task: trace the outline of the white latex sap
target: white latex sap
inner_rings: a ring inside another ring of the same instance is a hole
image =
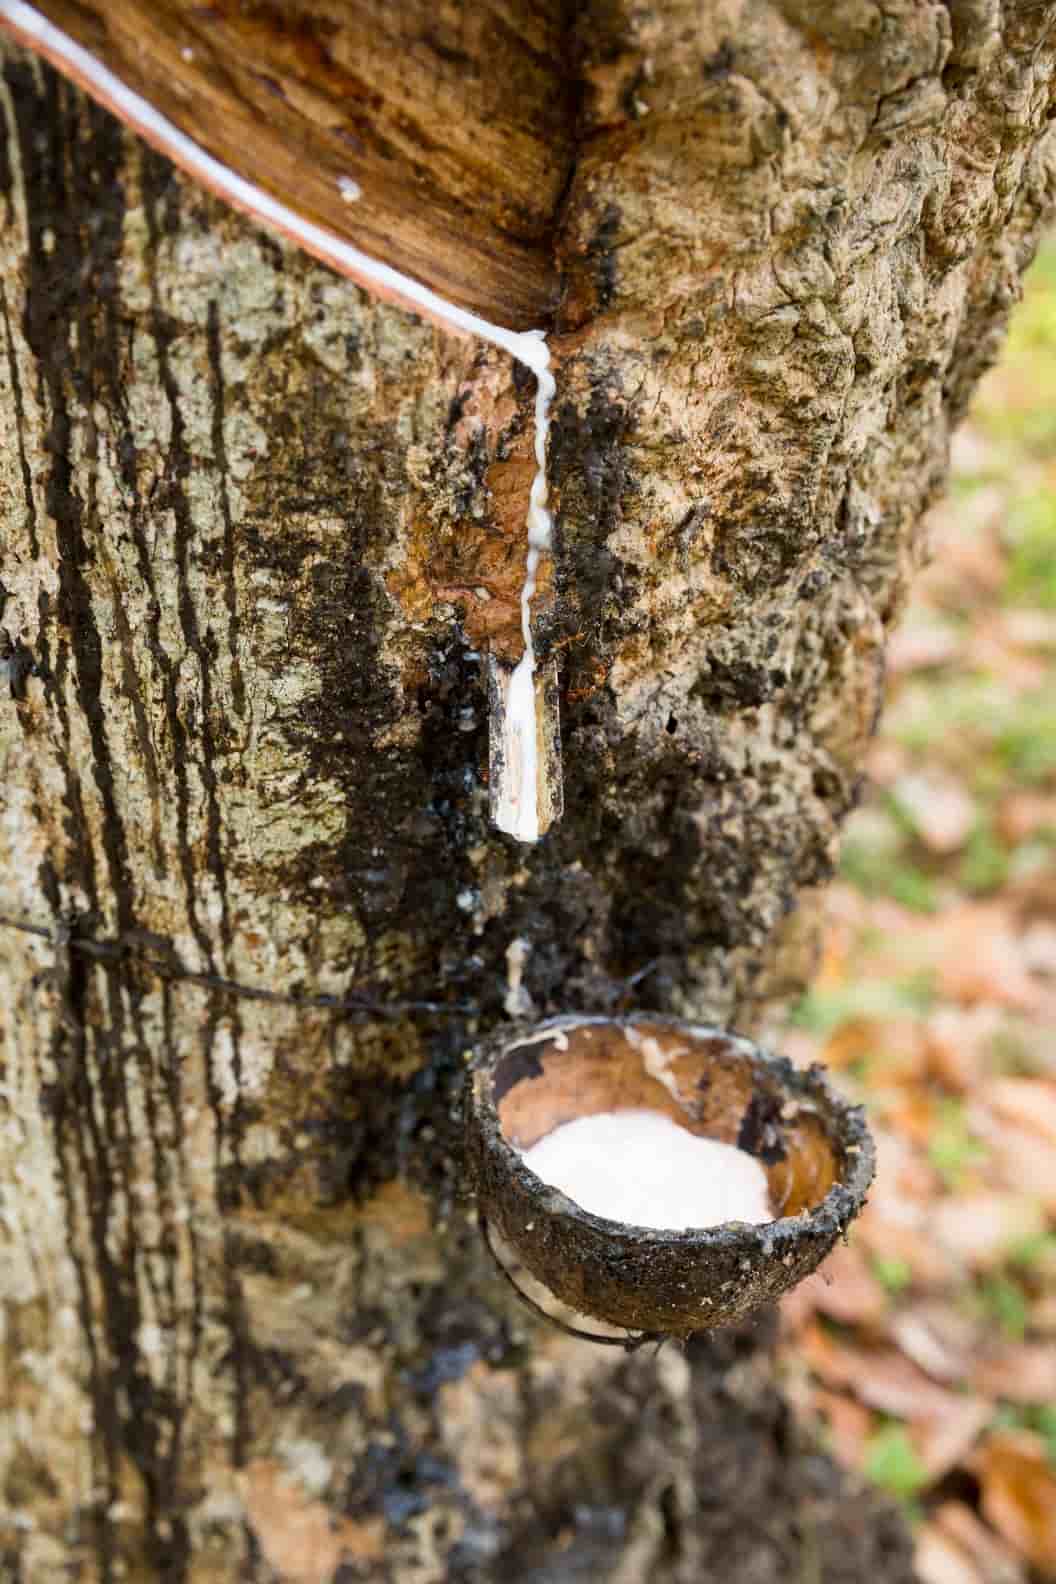
[[[732,1221],[763,1223],[774,1219],[765,1171],[756,1159],[736,1147],[711,1138],[695,1136],[663,1114],[647,1110],[628,1109],[577,1118],[555,1129],[522,1154],[526,1165],[546,1183],[561,1190],[585,1211],[626,1224],[658,1230],[700,1229]]]

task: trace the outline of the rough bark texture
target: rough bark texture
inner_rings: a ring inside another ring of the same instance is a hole
[[[563,666],[567,791],[565,820],[540,848],[522,849],[487,827],[479,647],[523,562],[522,485],[531,391],[504,358],[379,305],[196,192],[41,66],[12,51],[3,64],[0,495],[6,682],[0,715],[0,1296],[0,1565],[12,1581],[470,1581],[905,1580],[905,1541],[821,1459],[800,1452],[759,1350],[728,1342],[623,1361],[535,1330],[489,1269],[459,1193],[457,1102],[465,1049],[503,1016],[641,1005],[749,1026],[809,968],[809,899],[828,874],[880,697],[884,634],[920,553],[919,516],[942,482],[949,431],[993,351],[1051,198],[1052,5],[999,0],[729,0],[634,10],[598,0],[568,42],[584,76],[579,153],[562,226],[559,396],[551,455],[561,512],[547,635]]]

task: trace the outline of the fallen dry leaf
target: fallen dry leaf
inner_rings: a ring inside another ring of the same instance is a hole
[[[1035,1566],[1045,1572],[1056,1572],[1056,1475],[1047,1461],[1044,1445],[1039,1437],[1025,1431],[1005,1431],[990,1435],[972,1463],[980,1481],[983,1513],[996,1530]]]
[[[981,1086],[978,1096],[980,1102],[1001,1118],[1037,1133],[1056,1146],[1056,1082],[1043,1079],[1012,1077],[1000,1077],[989,1080]]]
[[[900,1352],[885,1348],[869,1349],[838,1340],[816,1320],[807,1326],[799,1340],[799,1350],[817,1375],[829,1386],[849,1389],[865,1404],[882,1412],[909,1422],[936,1421],[959,1414],[962,1405],[972,1400],[937,1384]]]
[[[958,1266],[951,1254],[936,1241],[927,1225],[922,1210],[914,1220],[896,1219],[886,1214],[885,1208],[871,1203],[859,1221],[856,1241],[878,1259],[896,1262],[905,1266],[912,1288],[928,1291],[941,1291],[957,1278]]]
[[[821,1059],[830,1071],[841,1071],[875,1054],[884,1028],[878,1019],[860,1017],[847,1019],[837,1027],[825,1042],[821,1052]]]
[[[935,1192],[938,1181],[935,1171],[908,1140],[892,1132],[887,1126],[879,1127],[875,1123],[873,1128],[878,1160],[877,1175],[869,1205],[880,1209],[887,1220],[903,1225],[922,1225],[923,1203]]]
[[[1046,1336],[1056,1336],[1056,1292],[1043,1294],[1034,1304],[1031,1311],[1031,1327],[1034,1332]]]
[[[808,1039],[846,1091],[865,1101],[879,1146],[878,1174],[852,1244],[885,1287],[886,1309],[873,1309],[850,1264],[831,1289],[807,1282],[792,1296],[798,1329],[788,1342],[838,1456],[859,1467],[879,1411],[897,1416],[930,1480],[916,1561],[920,1584],[1025,1584],[1056,1575],[1052,1538],[1056,1493],[1037,1438],[1004,1437],[991,1427],[1005,1415],[1036,1424],[1035,1412],[1056,1402],[1056,1237],[1056,1116],[1056,847],[1056,776],[1023,771],[1001,745],[1005,732],[1046,756],[1039,719],[1056,687],[1056,610],[1025,609],[1020,601],[1043,587],[1028,567],[1013,565],[1019,532],[1008,511],[1026,490],[1056,491],[1056,460],[1025,455],[997,467],[990,418],[1002,403],[1024,414],[1030,381],[1019,362],[1015,379],[984,399],[982,422],[962,426],[953,446],[977,477],[963,499],[930,515],[927,533],[940,548],[889,645],[889,730],[877,738],[867,758],[871,784],[853,836],[873,868],[851,864],[832,890],[827,989],[852,1012]],[[890,853],[889,889],[911,891],[913,857],[929,852],[924,876],[939,907],[919,912],[885,894],[883,857]],[[925,976],[931,997],[925,1013],[900,993]],[[978,706],[956,728],[939,725],[974,699]],[[892,814],[892,800],[914,825],[910,840]],[[975,1510],[977,1492],[985,1495],[986,1517]],[[962,1497],[934,1503],[944,1489]]]
[[[879,736],[874,742],[868,753],[866,767],[869,781],[878,787],[886,788],[891,786],[903,771],[907,762],[907,753],[898,743]]]
[[[973,633],[966,644],[962,658],[966,667],[992,673],[1000,678],[1002,689],[1006,694],[1033,691],[1044,684],[1047,666],[1042,657],[1026,652],[1012,650],[1008,647],[1005,634],[997,626],[989,625]]]
[[[976,491],[969,502],[958,502],[958,516],[961,532],[947,534],[943,539],[941,563],[937,563],[932,585],[937,593],[946,584],[955,596],[957,610],[963,609],[965,602],[973,597],[994,595],[1004,584],[1007,574],[1006,556],[996,530],[1006,511],[1005,492],[998,486],[988,486]]]
[[[961,1093],[972,1091],[984,1075],[992,1043],[1002,1026],[1002,1014],[998,1008],[985,1005],[966,1007],[947,1005],[936,1008],[927,1023],[929,1074],[945,1087]]]
[[[1004,1262],[1010,1248],[1044,1232],[1045,1220],[1039,1199],[1020,1193],[990,1191],[946,1196],[932,1208],[931,1225],[935,1236],[942,1246],[972,1268],[979,1270],[992,1269]]]
[[[999,1536],[980,1519],[976,1512],[960,1501],[947,1501],[939,1505],[932,1515],[932,1524],[940,1532],[956,1544],[974,1563],[986,1584],[1023,1584],[1024,1570],[1020,1560]]]
[[[906,1017],[890,1017],[880,1026],[879,1035],[874,1044],[874,1050],[879,1057],[879,1067],[884,1080],[905,1084],[925,1079],[929,1070],[931,1041],[927,1026],[920,1018]]]
[[[983,1058],[977,1043],[932,1030],[928,1046],[928,1062],[930,1075],[946,1088],[960,1094],[971,1091],[979,1079],[983,1070]]]
[[[826,1419],[833,1450],[839,1462],[848,1467],[860,1470],[864,1464],[867,1444],[874,1425],[873,1415],[864,1405],[848,1395],[819,1388],[814,1392],[814,1404]]]
[[[966,1553],[932,1522],[922,1526],[917,1538],[914,1559],[914,1569],[920,1584],[987,1584],[985,1577]]]
[[[978,424],[974,412],[970,414],[951,436],[950,455],[953,471],[971,475],[985,473],[992,459],[992,446]],[[929,516],[930,542],[933,553],[958,540],[965,531],[959,502],[944,498]],[[1004,497],[998,486],[990,484],[980,492],[984,497],[982,522],[986,523],[1003,509]],[[1000,364],[986,375],[981,388],[984,402],[987,396],[994,402],[993,390],[1008,378],[1010,371]],[[943,567],[936,564],[922,576],[926,588],[941,579]],[[977,509],[968,519],[973,528],[980,520]]]
[[[1000,837],[1011,845],[1017,845],[1042,831],[1056,829],[1056,796],[1026,791],[1015,791],[1001,801],[996,818],[996,827]]]
[[[1021,875],[1009,881],[1003,894],[1006,905],[1014,909],[1020,927],[1028,921],[1034,919],[1051,919],[1056,913],[1056,861],[1050,856],[1046,863],[1029,865]]]
[[[1022,940],[1024,962],[1032,974],[1046,978],[1056,977],[1056,925],[1047,920],[1034,923],[1024,933]]]
[[[809,1280],[804,1280],[798,1284],[779,1300],[779,1316],[782,1334],[794,1339],[816,1312],[814,1301],[815,1289],[810,1286]]]
[[[1040,1403],[1045,1404],[1056,1402],[1056,1345],[1028,1342],[1017,1344],[1008,1344],[988,1350],[977,1358],[972,1374],[973,1383],[981,1391],[991,1396],[1022,1404]]]
[[[1004,611],[999,617],[1006,637],[1009,642],[1028,648],[1056,649],[1056,617],[1051,611],[1020,609]]]
[[[1026,1012],[1037,1011],[1042,1001],[1041,991],[1023,962],[1018,935],[1006,908],[1000,904],[967,903],[946,913],[936,933],[939,956],[937,967],[937,987],[941,996],[968,1004],[987,1002]]]
[[[886,1123],[904,1137],[922,1148],[926,1148],[934,1136],[939,1118],[937,1097],[931,1094],[921,1085],[917,1084],[897,1089],[893,1089],[884,1092]]]
[[[813,1033],[798,1028],[783,1030],[780,1035],[780,1046],[782,1053],[798,1068],[805,1069],[820,1059],[819,1041]]]
[[[799,1341],[799,1351],[814,1371],[827,1385],[841,1388],[850,1386],[860,1363],[860,1355],[858,1351],[838,1341],[831,1332],[816,1321],[812,1321],[805,1329]]]
[[[887,1294],[871,1271],[863,1254],[855,1242],[848,1245],[839,1244],[814,1274],[802,1282],[789,1297],[797,1306],[788,1313],[796,1314],[801,1322],[811,1313],[819,1311],[840,1322],[871,1328],[882,1323],[888,1308]]]
[[[1036,1132],[1004,1123],[985,1107],[973,1104],[969,1108],[968,1120],[972,1129],[985,1143],[988,1153],[988,1167],[991,1178],[1021,1190],[1026,1186],[1049,1215],[1056,1215],[1056,1149]]]
[[[892,676],[924,669],[930,669],[949,663],[957,656],[961,646],[960,634],[953,627],[933,621],[926,624],[904,625],[897,628],[887,642],[887,669]]]
[[[950,1394],[951,1399],[938,1414],[913,1427],[912,1440],[919,1460],[934,1482],[962,1463],[993,1416],[993,1403],[978,1397],[955,1396]]]
[[[947,854],[957,851],[964,845],[977,820],[976,804],[959,783],[950,777],[934,771],[924,771],[901,775],[894,784],[893,791],[896,802],[912,823],[920,839],[931,852]]]
[[[905,1307],[893,1314],[889,1324],[890,1335],[905,1354],[931,1377],[941,1382],[957,1383],[964,1380],[979,1342],[978,1327],[946,1302],[923,1301]]]

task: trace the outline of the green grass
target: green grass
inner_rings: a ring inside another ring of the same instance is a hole
[[[1008,719],[995,738],[995,747],[1011,775],[1025,782],[1040,783],[1056,776],[1056,688],[1050,687],[1045,693],[1031,696],[1023,701],[1012,719]]]
[[[919,1459],[906,1430],[901,1424],[889,1423],[876,1430],[867,1443],[864,1464],[864,1472],[874,1483],[900,1501],[910,1501],[929,1483],[929,1476]]]
[[[947,1099],[940,1104],[937,1125],[928,1145],[929,1160],[943,1178],[949,1188],[955,1191],[962,1186],[965,1176],[972,1167],[982,1164],[986,1158],[986,1152],[982,1143],[968,1126],[961,1100]]]
[[[910,910],[925,913],[937,911],[938,899],[934,880],[919,867],[908,861],[877,849],[869,843],[856,840],[852,837],[845,842],[841,857],[840,870],[842,877],[868,897],[888,896]]]
[[[875,1256],[871,1263],[873,1274],[887,1292],[893,1296],[898,1296],[910,1286],[912,1278],[912,1271],[907,1261],[898,1257]]]
[[[1056,436],[1056,240],[1045,240],[1026,279],[1023,300],[1011,318],[1009,335],[998,377],[984,382],[975,405],[973,419],[988,436],[1022,453],[1050,456]]]
[[[1037,489],[1014,499],[1010,508],[1008,522],[1008,537],[1011,548],[1011,558],[1005,592],[1007,598],[1014,602],[1051,610],[1056,609],[1056,493],[1051,489]]]
[[[1039,1231],[1009,1248],[1008,1258],[1011,1265],[1023,1267],[1027,1271],[1042,1264],[1056,1263],[1056,1233],[1047,1231]]]
[[[958,866],[958,879],[962,888],[973,895],[988,895],[999,891],[1009,878],[1010,856],[1006,848],[997,838],[989,821],[981,821],[972,832]]]
[[[886,720],[888,734],[914,755],[934,758],[937,744],[943,746],[948,767],[971,773],[988,754],[993,756],[998,775],[988,768],[987,782],[993,785],[1009,778],[1036,785],[1056,776],[1056,671],[1054,666],[1052,682],[1026,694],[1015,695],[996,678],[979,672],[958,674],[907,684],[894,702]]]
[[[987,673],[963,671],[944,674],[926,681],[916,678],[904,685],[892,705],[885,722],[886,732],[908,750],[922,755],[933,756],[937,744],[951,743],[952,734],[966,734],[977,740],[992,736],[994,724],[1008,718],[1010,701],[1007,692]]]
[[[1005,1403],[999,1408],[994,1416],[993,1425],[994,1429],[1027,1429],[1039,1435],[1045,1446],[1046,1457],[1056,1472],[1056,1406],[1049,1404],[1017,1405]]]
[[[1010,1341],[1023,1341],[1029,1325],[1030,1307],[1027,1298],[1019,1284],[1003,1276],[992,1276],[978,1285],[978,1296],[983,1313],[987,1320],[996,1325]]]
[[[987,1064],[994,1072],[1007,1076],[1042,1076],[1048,1074],[1048,1041],[1032,1038],[1028,1026],[1010,1020],[995,1030],[987,1042]]]
[[[1042,1437],[1046,1445],[1046,1454],[1051,1465],[1056,1471],[1056,1405],[1042,1403],[1033,1410],[1033,1423],[1030,1427],[1036,1430]]]
[[[868,981],[838,988],[807,991],[790,1014],[793,1025],[825,1038],[850,1019],[865,1017],[879,1019],[894,1016],[921,1016],[929,1010],[935,1000],[930,975],[923,973],[898,981]]]

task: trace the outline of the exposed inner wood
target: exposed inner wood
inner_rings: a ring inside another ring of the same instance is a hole
[[[288,8],[266,0],[217,0],[206,6],[179,0],[43,0],[38,9],[213,156],[312,221],[431,287],[449,300],[510,329],[545,327],[555,304],[556,278],[551,259],[553,223],[572,160],[572,121],[560,0],[499,0],[473,7],[438,7],[423,0],[311,0]]]
[[[661,1026],[640,1025],[629,1030],[619,1026],[591,1025],[565,1030],[540,1049],[533,1047],[528,1061],[515,1048],[495,1073],[499,1118],[506,1137],[519,1149],[528,1149],[551,1130],[576,1118],[624,1109],[648,1109],[669,1117],[692,1134],[746,1147],[745,1131],[757,1109],[772,1125],[777,1159],[759,1158],[768,1176],[772,1201],[787,1216],[819,1204],[837,1178],[837,1158],[820,1117],[762,1080],[758,1069],[721,1037],[690,1040]],[[756,1139],[746,1144],[751,1153],[759,1153]]]

